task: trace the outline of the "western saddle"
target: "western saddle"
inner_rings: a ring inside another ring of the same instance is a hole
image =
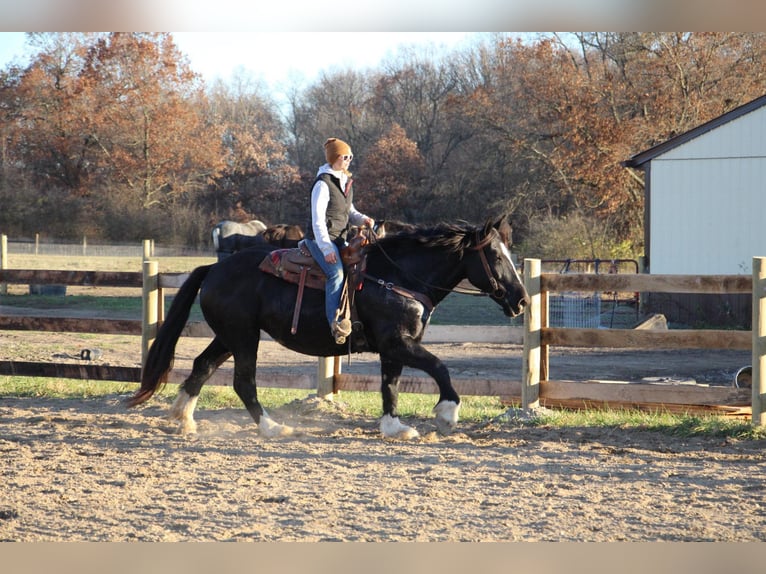
[[[325,290],[326,276],[305,245],[305,240],[301,240],[296,248],[278,249],[271,252],[259,264],[259,269],[298,286],[298,291],[291,326],[291,333],[296,334],[305,286],[306,287]],[[361,285],[363,275],[365,256],[364,248],[372,241],[373,232],[366,228],[360,228],[352,235],[347,246],[341,248],[341,257],[345,272],[345,278],[339,317],[350,319],[352,314],[352,298],[348,295]],[[349,284],[354,285],[350,291]]]

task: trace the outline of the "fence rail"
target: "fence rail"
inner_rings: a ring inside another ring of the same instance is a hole
[[[531,299],[531,306],[525,312],[524,353],[521,396],[522,408],[528,409],[541,404],[572,406],[623,405],[639,406],[649,404],[673,405],[681,410],[687,405],[721,405],[736,408],[746,401],[750,403],[753,424],[766,425],[764,386],[761,380],[762,366],[766,366],[766,312],[758,314],[757,309],[766,310],[766,263],[764,267],[764,278],[757,279],[756,269],[761,269],[763,258],[754,258],[753,276],[733,275],[693,276],[681,275],[640,275],[542,274],[539,259],[525,259],[524,281]],[[752,292],[754,314],[752,331],[711,330],[675,330],[660,332],[648,330],[590,329],[571,329],[553,328],[548,325],[548,300],[550,293],[560,291],[599,291],[619,291],[693,293]],[[596,347],[736,349],[751,349],[753,369],[752,390],[725,388],[682,388],[638,383],[628,385],[600,381],[596,384],[575,385],[567,381],[549,381],[549,347],[554,345],[582,347]]]

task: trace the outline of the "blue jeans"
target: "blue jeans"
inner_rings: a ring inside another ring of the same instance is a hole
[[[332,325],[335,320],[335,315],[340,303],[344,279],[344,272],[339,250],[337,246],[333,243],[333,247],[336,253],[336,264],[326,262],[324,256],[315,240],[306,239],[306,244],[315,260],[316,260],[326,275],[325,298],[325,309],[328,322],[328,325]]]

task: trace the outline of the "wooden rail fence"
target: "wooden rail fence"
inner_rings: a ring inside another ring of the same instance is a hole
[[[749,405],[753,424],[766,425],[766,398],[762,375],[766,370],[766,258],[753,258],[753,276],[735,275],[714,276],[585,274],[542,274],[540,260],[527,258],[524,267],[524,280],[531,298],[531,306],[525,311],[524,329],[509,327],[429,327],[429,340],[524,343],[521,378],[513,380],[457,379],[453,381],[459,394],[490,395],[518,401],[525,410],[539,405],[584,408],[607,406],[659,407],[679,411],[717,407],[736,413]],[[579,292],[753,293],[753,331],[707,330],[680,330],[660,331],[625,329],[586,329],[548,327],[548,297],[551,292]],[[607,381],[549,381],[549,350],[550,346],[652,348],[751,349],[752,354],[752,389],[695,385],[664,385]],[[144,264],[141,272],[41,271],[0,268],[0,284],[54,284],[114,287],[138,287],[142,289],[142,319],[138,320],[0,316],[0,330],[17,330],[140,335],[143,360],[164,316],[164,289],[181,287],[189,273],[159,273],[157,261],[150,260],[151,244],[144,241]],[[131,382],[140,382],[140,368],[87,364],[62,364],[42,362],[0,361],[0,375],[35,376]],[[379,390],[379,377],[341,373],[338,357],[318,360],[316,378],[270,375],[268,380],[259,380],[259,385],[292,388],[315,388],[321,397],[342,390]],[[429,377],[404,377],[400,384],[400,391],[434,393],[437,389]],[[206,324],[193,322],[186,325],[183,336],[208,337],[212,334]],[[224,370],[210,382],[230,384],[230,371]],[[181,382],[189,371],[174,369],[170,382]]]

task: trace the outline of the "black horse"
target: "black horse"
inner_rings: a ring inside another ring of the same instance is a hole
[[[397,413],[398,381],[404,365],[424,371],[434,379],[441,393],[434,409],[439,431],[446,434],[457,425],[460,399],[453,387],[447,367],[420,344],[432,311],[464,278],[494,299],[509,317],[522,313],[529,297],[512,261],[508,247],[510,228],[504,216],[481,226],[460,223],[411,228],[379,239],[367,248],[366,270],[361,286],[354,294],[359,326],[347,343],[348,347],[336,345],[324,314],[324,292],[306,288],[300,316],[300,328],[291,335],[291,321],[298,287],[259,270],[259,264],[268,251],[255,247],[239,252],[218,263],[196,268],[179,290],[148,353],[139,390],[127,401],[130,407],[147,401],[166,380],[174,358],[176,344],[198,292],[203,315],[216,337],[195,360],[192,372],[184,381],[170,414],[181,422],[181,432],[195,432],[193,413],[202,385],[227,358],[234,356],[234,389],[265,436],[275,436],[292,432],[291,428],[277,423],[264,412],[256,396],[256,362],[261,328],[286,348],[312,356],[333,356],[347,352],[374,352],[380,354],[383,412],[380,427],[384,436],[416,437],[418,432],[400,422]]]

